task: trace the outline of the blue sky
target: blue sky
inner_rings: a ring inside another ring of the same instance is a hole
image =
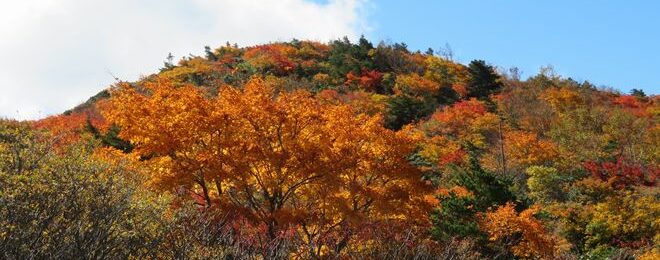
[[[557,73],[580,81],[587,80],[599,86],[610,86],[628,93],[631,88],[641,88],[648,94],[660,94],[660,11],[660,1],[622,0],[599,1],[591,0],[548,0],[544,1],[522,0],[407,0],[155,0],[22,0],[18,1],[0,1],[0,104],[0,117],[23,119],[36,119],[60,113],[81,103],[113,83],[115,76],[128,82],[156,72],[169,52],[178,58],[192,54],[202,54],[204,46],[220,46],[227,42],[246,46],[296,38],[326,42],[346,36],[355,41],[362,33],[372,41],[406,42],[411,49],[443,48],[449,43],[457,60],[466,64],[473,59],[482,59],[502,68],[518,67],[526,77],[536,74],[541,66],[552,65]]]
[[[521,69],[524,77],[536,74],[541,66],[552,65],[559,74],[579,80],[588,80],[597,85],[610,86],[626,92],[633,88],[641,88],[648,94],[660,94],[660,1],[622,0],[604,1],[586,0],[574,1],[560,0],[547,1],[501,0],[485,1],[465,0],[405,1],[384,0],[371,2],[367,12],[371,30],[365,34],[372,41],[389,40],[393,42],[406,42],[410,48],[425,50],[429,47],[437,49],[449,44],[458,60],[465,63],[473,59],[483,59],[490,63],[506,68],[514,66]]]

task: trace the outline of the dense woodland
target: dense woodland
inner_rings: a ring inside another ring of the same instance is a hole
[[[231,44],[214,49],[206,47],[204,56],[189,56],[175,63],[170,55],[160,71],[134,82],[120,82],[65,113],[34,121],[0,120],[0,258],[7,259],[377,259],[660,259],[660,195],[655,177],[660,173],[660,99],[636,89],[627,94],[558,76],[549,67],[524,80],[516,69],[504,70],[479,59],[462,65],[448,53],[410,51],[405,44],[373,44],[362,38],[355,44],[346,39],[323,43],[296,40],[242,48]]]

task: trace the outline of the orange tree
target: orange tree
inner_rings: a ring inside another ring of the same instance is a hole
[[[223,86],[215,98],[191,86],[176,87],[166,81],[147,83],[141,87],[121,86],[113,92],[112,105],[105,113],[109,120],[123,127],[120,136],[135,144],[135,151],[154,167],[152,180],[157,187],[164,189],[187,189],[200,199],[200,204],[206,207],[216,207],[230,214],[246,219],[264,231],[262,241],[274,241],[283,236],[293,234],[302,244],[310,257],[339,254],[365,225],[412,221],[425,221],[427,206],[424,197],[429,188],[420,179],[420,173],[406,161],[406,157],[414,150],[414,144],[402,134],[382,128],[381,117],[354,113],[351,107],[327,104],[316,100],[307,91],[279,92],[274,84],[255,77],[241,89]]]
[[[560,253],[563,249],[561,239],[547,232],[541,221],[537,219],[534,215],[539,212],[539,206],[534,206],[517,214],[513,204],[507,203],[506,205],[500,206],[496,209],[488,212],[484,215],[480,224],[482,229],[488,233],[489,240],[503,245],[506,249],[510,250],[512,254],[521,259],[556,259],[560,257]]]

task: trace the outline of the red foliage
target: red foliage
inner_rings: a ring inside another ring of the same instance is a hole
[[[643,116],[646,114],[646,110],[649,106],[652,103],[639,98],[635,96],[629,95],[623,95],[614,98],[613,103],[620,106],[625,109],[631,112],[637,116]]]
[[[623,158],[619,157],[615,162],[601,162],[601,163],[590,161],[583,163],[584,168],[591,174],[593,178],[609,183],[613,188],[621,189],[635,185],[656,186],[656,177],[660,171],[656,166],[645,167],[641,165],[629,163],[625,162]]]
[[[612,101],[616,104],[620,105],[627,108],[638,108],[642,107],[642,105],[639,101],[637,97],[629,95],[625,95],[617,97]]]
[[[375,70],[363,70],[360,75],[356,75],[352,72],[349,72],[347,75],[346,85],[352,85],[356,84],[362,89],[368,91],[374,91],[380,83],[382,79],[383,74]]]
[[[464,159],[467,154],[463,149],[459,149],[459,150],[454,151],[444,155],[439,158],[439,160],[438,165],[443,166],[451,164],[459,164],[464,161]]]
[[[436,120],[445,123],[457,120],[461,118],[468,119],[473,119],[485,114],[487,110],[484,104],[476,100],[472,99],[472,100],[461,101],[453,104],[451,108],[447,109],[440,113],[436,113],[432,116]]]
[[[296,68],[296,64],[288,57],[296,50],[293,47],[282,44],[271,44],[267,45],[262,45],[251,48],[245,52],[244,56],[246,60],[251,61],[255,66],[267,68],[272,66],[275,74],[278,75],[286,75],[291,72]]]
[[[467,97],[467,86],[463,84],[462,84],[454,83],[456,84],[452,84],[451,88],[458,93],[461,98],[463,98]]]
[[[80,139],[87,129],[88,123],[98,129],[106,129],[108,125],[106,121],[98,112],[96,108],[89,108],[66,115],[65,114],[52,116],[39,120],[33,122],[33,127],[49,131],[52,134],[57,137],[57,140],[64,144],[69,144],[78,141]]]
[[[326,101],[335,102],[340,100],[340,95],[337,90],[331,89],[326,89],[321,91],[315,96],[319,99]]]

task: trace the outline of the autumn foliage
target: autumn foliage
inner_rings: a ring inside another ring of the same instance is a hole
[[[174,87],[166,81],[146,85],[142,94],[128,85],[114,91],[113,106],[106,114],[108,119],[118,123],[122,130],[121,137],[131,140],[139,154],[153,162],[154,172],[153,181],[161,190],[183,187],[203,198],[205,207],[217,207],[267,227],[267,238],[274,239],[291,229],[299,234],[308,245],[311,255],[318,255],[332,248],[337,255],[365,223],[378,223],[392,221],[423,222],[427,206],[422,198],[427,190],[418,171],[406,162],[406,157],[415,148],[405,136],[383,128],[380,117],[356,114],[350,106],[325,105],[312,98],[309,92],[276,93],[276,86],[256,77],[246,84],[242,91],[231,87],[221,87],[217,98],[207,99],[204,94],[192,87]]]
[[[656,178],[659,172],[660,153],[659,98],[637,89],[628,94],[561,77],[548,67],[524,80],[514,67],[508,72],[478,59],[463,65],[451,56],[410,50],[404,43],[373,44],[364,38],[354,43],[345,38],[325,43],[297,40],[245,47],[228,44],[216,48],[206,47],[202,56],[191,55],[175,62],[170,55],[159,72],[132,82],[119,82],[66,113],[28,122],[0,120],[0,259],[53,258],[240,259],[656,259],[660,250],[659,196]]]
[[[489,240],[504,244],[506,247],[510,248],[512,254],[518,257],[526,259],[555,259],[559,258],[559,238],[547,233],[544,228],[543,223],[534,216],[539,211],[539,207],[532,207],[517,214],[513,204],[508,203],[505,205],[501,206],[494,210],[486,213],[481,226],[487,232]]]

